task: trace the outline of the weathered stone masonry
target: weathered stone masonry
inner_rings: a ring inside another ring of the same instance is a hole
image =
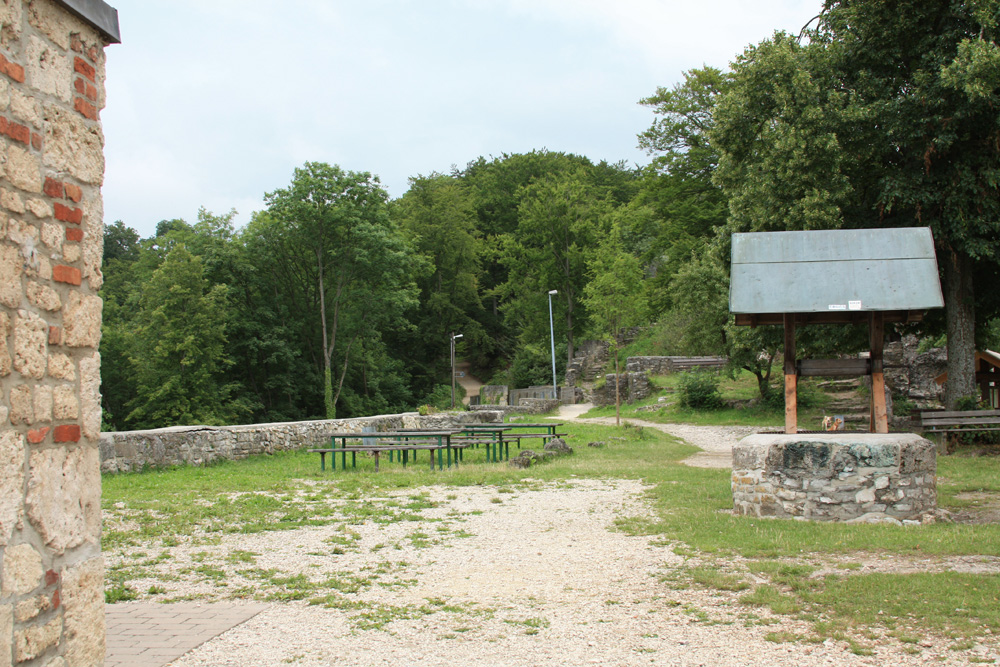
[[[189,426],[137,431],[102,433],[100,442],[101,470],[106,473],[129,472],[151,467],[202,465],[223,460],[239,460],[254,455],[328,445],[328,433],[341,432],[385,431],[389,429],[449,427],[461,423],[490,423],[502,420],[502,411],[482,410],[474,412],[443,413],[425,416],[412,413],[334,420],[321,420],[217,427]]]
[[[914,434],[881,434],[839,432],[816,434],[758,434],[747,436],[733,448],[732,489],[735,512],[744,515],[839,521],[917,520],[936,508],[936,451],[932,443]]]
[[[56,667],[104,664],[103,565],[100,551],[99,398],[99,344],[102,303],[96,293],[102,282],[103,209],[100,189],[104,173],[103,138],[98,113],[104,105],[105,45],[117,39],[117,13],[99,0],[0,0],[0,341],[0,552],[0,667],[19,665]]]

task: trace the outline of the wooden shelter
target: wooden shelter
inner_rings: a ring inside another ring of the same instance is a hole
[[[989,350],[977,351],[976,350],[974,364],[975,372],[975,379],[981,390],[981,398],[984,404],[993,409],[1000,409],[1000,353]],[[948,373],[946,372],[934,378],[937,384],[942,385],[947,381]]]
[[[797,433],[797,379],[801,376],[872,376],[871,432],[888,433],[883,364],[884,325],[888,323],[920,321],[926,309],[944,307],[932,235],[929,228],[886,229],[830,230],[733,234],[732,241],[730,307],[738,325],[750,326],[782,324],[784,329],[785,433]],[[869,326],[870,357],[866,359],[796,360],[795,328],[805,324],[846,324]]]

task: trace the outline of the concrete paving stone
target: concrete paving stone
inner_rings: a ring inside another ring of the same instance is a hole
[[[105,667],[162,667],[209,640],[246,621],[267,608],[264,604],[198,603],[159,604],[154,603],[126,603],[106,606],[107,636],[107,649]]]

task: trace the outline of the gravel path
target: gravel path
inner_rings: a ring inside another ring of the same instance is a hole
[[[223,535],[210,545],[176,545],[150,580],[134,582],[137,591],[159,581],[173,598],[220,599],[264,573],[257,585],[272,591],[277,577],[303,577],[311,581],[364,581],[337,598],[354,606],[329,607],[300,600],[272,603],[265,611],[171,663],[173,667],[319,665],[429,665],[541,667],[573,665],[644,665],[742,667],[748,665],[817,666],[969,664],[971,658],[1000,660],[996,644],[956,653],[945,640],[925,641],[915,647],[876,633],[865,641],[875,651],[866,657],[851,653],[846,642],[830,640],[820,644],[772,642],[766,636],[777,631],[809,635],[806,623],[738,604],[739,593],[671,585],[670,574],[697,563],[675,553],[674,546],[649,537],[633,537],[613,530],[616,519],[652,515],[641,481],[572,479],[557,484],[531,480],[517,487],[425,487],[365,500],[378,512],[383,503],[421,497],[425,506],[413,516],[388,521],[364,520],[345,526],[327,525],[280,532]],[[731,445],[750,429],[644,424],[684,438],[708,451],[687,461],[692,464],[726,468]],[[191,575],[194,569],[215,563],[227,573],[221,581]],[[254,554],[253,562],[240,569],[241,554]],[[112,563],[129,555],[106,553]]]
[[[683,461],[687,465],[710,468],[731,468],[733,446],[746,436],[760,430],[760,427],[734,426],[699,426],[687,424],[664,424],[629,418],[628,422],[647,428],[659,430],[679,438],[704,450]],[[561,406],[558,418],[565,420],[577,420],[608,425],[615,425],[615,419],[611,417],[581,419],[581,415],[593,407],[591,403]]]

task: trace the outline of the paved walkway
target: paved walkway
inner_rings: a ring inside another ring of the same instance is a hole
[[[181,603],[165,604],[140,602],[106,605],[107,643],[105,667],[162,667],[207,641],[246,621],[267,608],[265,604],[200,603]]]

